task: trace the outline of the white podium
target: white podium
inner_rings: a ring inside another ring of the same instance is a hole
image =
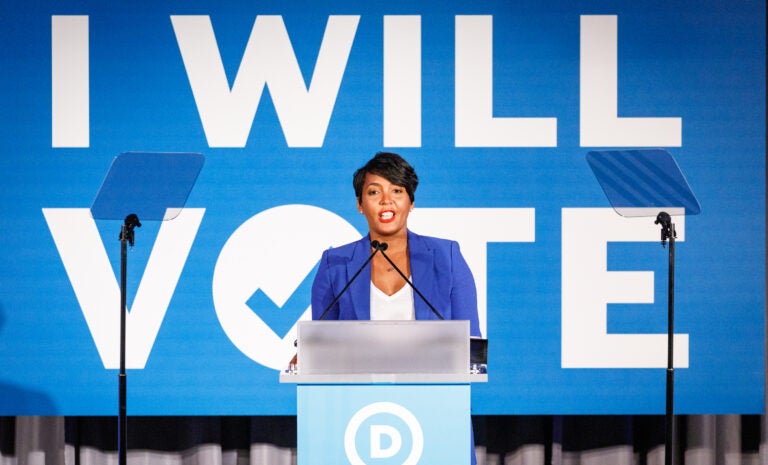
[[[471,373],[469,325],[467,321],[309,321],[298,323],[298,370],[280,374],[280,383],[297,383],[297,440],[299,465],[350,464],[354,465],[383,464],[411,465],[420,464],[470,463],[471,441],[471,382],[487,382],[486,373]]]

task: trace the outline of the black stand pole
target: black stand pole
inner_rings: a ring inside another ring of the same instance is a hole
[[[127,381],[125,361],[126,357],[126,331],[127,295],[127,245],[134,246],[134,227],[142,227],[136,214],[131,214],[126,217],[120,233],[121,249],[121,275],[120,328],[120,361],[119,384],[118,452],[118,465],[127,465]]]
[[[675,429],[674,424],[674,366],[673,361],[674,347],[673,343],[674,339],[674,272],[676,231],[668,213],[660,211],[654,224],[661,224],[661,244],[663,248],[669,240],[668,304],[668,348],[666,378],[665,449],[665,465],[672,465],[674,456]]]
[[[118,465],[127,465],[127,390],[126,359],[127,283],[127,246],[134,246],[134,228],[141,226],[137,212],[146,220],[155,221],[171,220],[181,211],[204,163],[204,157],[200,153],[124,152],[115,157],[91,206],[91,213],[94,219],[115,221],[125,219],[119,237],[121,244],[120,310],[120,367],[118,387]],[[152,172],[151,176],[143,175]],[[135,212],[125,216],[127,212]]]

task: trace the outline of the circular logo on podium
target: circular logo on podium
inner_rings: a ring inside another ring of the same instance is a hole
[[[370,444],[367,451],[362,454],[379,463],[387,459],[393,459],[400,454],[405,444],[410,443],[411,450],[399,465],[416,465],[421,457],[424,446],[423,432],[420,424],[415,416],[406,408],[398,404],[390,402],[376,402],[363,407],[352,416],[345,430],[344,443],[346,455],[352,465],[367,465],[366,461],[362,459],[358,446],[357,438],[359,432],[369,433]],[[410,441],[403,441],[402,428],[395,425],[405,425],[408,430]],[[383,421],[388,416],[395,416],[399,421]],[[376,416],[375,421],[369,422],[366,421]]]

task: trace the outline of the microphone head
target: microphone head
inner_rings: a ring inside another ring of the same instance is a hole
[[[379,241],[375,240],[373,240],[370,245],[371,245],[371,248],[375,249],[373,250],[377,250],[380,248],[380,244]]]
[[[384,242],[380,242],[378,247],[381,251],[385,251],[388,247],[388,244]]]

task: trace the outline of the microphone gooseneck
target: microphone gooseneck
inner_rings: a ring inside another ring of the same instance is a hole
[[[379,244],[378,247],[374,254],[378,251],[381,251],[381,253],[388,262],[427,305],[430,309],[437,317],[440,321],[445,319],[426,298],[405,275],[395,263],[388,256],[384,251],[388,248],[388,244],[384,242],[379,243],[377,241],[373,241]],[[374,256],[372,254],[371,258]]]

